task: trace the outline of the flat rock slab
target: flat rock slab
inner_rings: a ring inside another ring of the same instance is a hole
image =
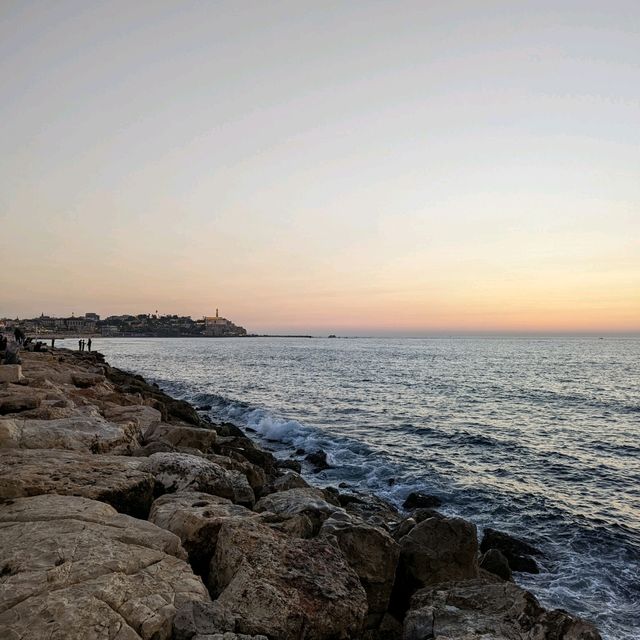
[[[79,496],[108,503],[118,511],[132,516],[146,518],[153,500],[154,480],[153,475],[139,470],[143,459],[120,456],[97,455],[61,450],[17,449],[0,449],[0,499],[34,496],[44,494],[54,494]]]
[[[118,513],[109,505],[79,497],[46,495],[4,502],[0,507],[0,637],[9,640],[41,640],[45,638],[63,638],[67,640],[109,639],[128,640],[171,640],[174,611],[191,600],[209,601],[209,597],[201,580],[195,576],[185,561],[186,555],[176,536],[149,523]]]
[[[24,378],[21,365],[16,365],[4,364],[0,366],[0,382],[16,383],[20,381]]]
[[[0,448],[51,449],[65,449],[95,453],[128,453],[139,444],[140,430],[137,424],[133,422],[117,424],[105,420],[94,406],[86,406],[75,409],[71,415],[65,418],[48,420],[12,418],[0,420]]]

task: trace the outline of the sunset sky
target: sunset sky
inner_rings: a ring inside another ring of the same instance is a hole
[[[248,2],[4,2],[0,6],[0,316],[144,313],[214,314],[215,308],[250,331],[420,335],[436,332],[640,331],[640,4],[639,0],[384,2]]]

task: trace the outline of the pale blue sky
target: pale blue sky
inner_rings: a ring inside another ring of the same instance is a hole
[[[640,329],[640,3],[636,2],[233,2],[4,2],[0,10],[0,213],[3,228],[0,315],[97,311],[107,313],[155,311],[201,315],[220,308],[252,330],[420,331],[442,329]]]

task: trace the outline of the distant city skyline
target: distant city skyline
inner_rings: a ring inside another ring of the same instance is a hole
[[[300,333],[352,335],[414,335],[476,333],[640,333],[640,3],[623,0],[510,1],[396,2],[127,2],[87,3],[65,0],[54,3],[3,1],[0,12],[0,316],[145,313],[156,311],[201,317],[216,309],[254,333]]]

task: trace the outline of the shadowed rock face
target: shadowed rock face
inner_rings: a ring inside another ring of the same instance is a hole
[[[379,624],[387,609],[394,581],[400,548],[390,535],[380,528],[374,527],[354,518],[346,520],[330,518],[324,522],[319,536],[335,539],[349,564],[358,576],[366,592],[368,604],[367,627],[372,628]]]
[[[215,602],[236,618],[236,632],[263,635],[281,640],[329,640],[337,638],[357,637],[362,629],[367,608],[367,599],[358,577],[346,562],[340,550],[322,539],[305,540],[289,537],[253,520],[241,522],[225,522],[219,531],[216,551],[211,563],[210,584],[213,593],[221,594]]]
[[[209,564],[215,550],[219,531],[223,523],[231,519],[258,518],[257,514],[226,499],[204,493],[187,491],[162,496],[154,502],[148,519],[158,526],[175,534],[179,537],[189,556],[190,562],[195,571],[206,579],[209,571]]]
[[[495,640],[601,640],[601,636],[592,625],[559,610],[545,611],[531,594],[509,582],[490,582],[480,579],[444,584],[424,589],[416,593],[411,602],[411,609],[405,618],[403,640],[445,639],[458,638],[466,640],[484,640],[488,638]]]
[[[475,525],[458,518],[437,518],[433,517],[414,525],[407,534],[399,540],[401,551],[393,597],[393,610],[401,616],[406,610],[411,596],[417,589],[430,585],[447,582],[478,578],[478,545]]]
[[[482,552],[487,552],[492,549],[498,549],[505,557],[511,570],[536,574],[540,572],[536,560],[531,556],[543,556],[542,552],[538,549],[526,542],[510,535],[487,527],[484,532],[480,548]]]
[[[31,640],[57,637],[69,640],[85,640],[89,638],[120,638],[135,640],[169,640],[172,636],[172,622],[176,609],[191,600],[209,601],[209,597],[200,579],[194,575],[184,559],[186,555],[177,537],[147,522],[119,514],[109,505],[79,497],[45,495],[0,503],[0,629],[3,638],[22,638]]]
[[[97,456],[90,454],[59,450],[17,449],[0,449],[0,499],[23,497],[47,494],[74,495],[108,503],[118,511],[132,516],[146,518],[153,500],[154,477],[140,470],[143,459],[120,456]]]

